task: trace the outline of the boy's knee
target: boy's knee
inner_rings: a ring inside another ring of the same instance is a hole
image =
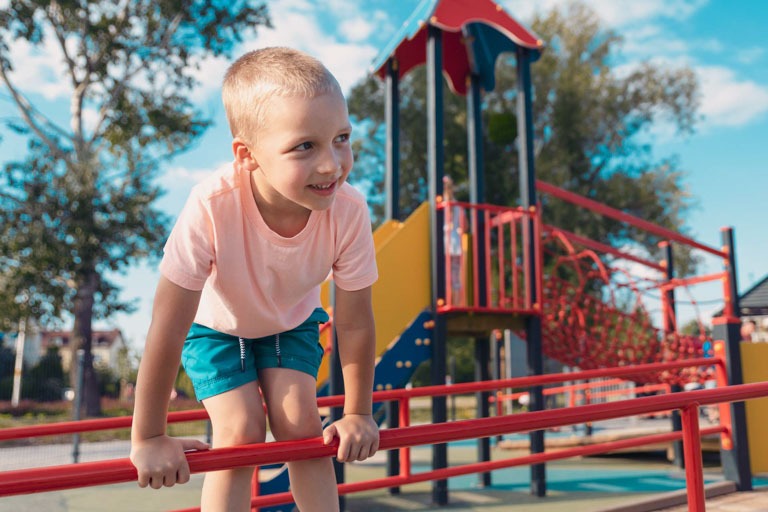
[[[235,446],[265,442],[266,436],[266,430],[265,425],[253,418],[236,416],[228,418],[218,424],[213,424],[213,436],[218,446]]]
[[[311,412],[306,412],[295,418],[280,417],[277,421],[271,421],[270,424],[271,431],[277,441],[283,441],[316,437],[322,435],[322,426],[319,416],[316,411]]]

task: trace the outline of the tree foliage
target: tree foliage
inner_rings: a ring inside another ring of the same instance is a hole
[[[119,288],[108,277],[147,257],[157,255],[167,234],[167,217],[154,205],[161,192],[154,180],[162,163],[185,150],[203,133],[210,123],[188,96],[198,83],[195,73],[206,58],[229,54],[235,44],[258,27],[270,24],[265,4],[240,0],[231,2],[195,0],[15,0],[0,13],[0,79],[18,115],[5,119],[7,128],[27,138],[29,147],[24,160],[7,163],[0,178],[0,319],[8,326],[25,315],[49,321],[68,311],[74,318],[72,350],[86,350],[86,412],[92,415],[99,412],[96,377],[93,371],[90,350],[92,321],[132,306],[119,298]],[[56,117],[33,103],[23,84],[15,81],[14,70],[25,63],[12,61],[13,41],[24,41],[38,50],[55,48],[65,71],[61,78],[69,88],[68,114]]]
[[[538,178],[671,229],[685,231],[685,215],[693,203],[684,186],[684,173],[674,156],[659,158],[653,154],[653,128],[664,123],[684,134],[692,132],[697,116],[697,82],[692,71],[684,67],[672,69],[645,62],[630,68],[616,65],[622,42],[621,37],[602,26],[593,11],[578,2],[561,11],[554,10],[533,20],[531,27],[547,44],[541,58],[532,65],[534,100],[535,167]],[[496,67],[496,90],[484,94],[484,146],[486,181],[486,203],[513,205],[519,198],[516,143],[516,73],[514,56],[501,55]],[[424,69],[411,72],[401,82],[401,170],[403,210],[407,213],[426,198],[426,122]],[[383,83],[373,76],[355,86],[350,96],[350,111],[364,126],[368,134],[355,144],[359,160],[355,171],[368,179],[376,192],[383,188],[384,149],[383,130],[384,116]],[[614,246],[631,245],[644,248],[650,255],[658,256],[658,238],[575,206],[542,196],[545,222]],[[445,94],[445,151],[446,171],[458,185],[457,197],[466,199],[466,100]],[[685,274],[693,265],[689,252],[678,248],[677,270]]]

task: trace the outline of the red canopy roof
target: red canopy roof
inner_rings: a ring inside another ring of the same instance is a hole
[[[535,34],[524,27],[508,14],[502,7],[491,0],[423,0],[392,41],[375,61],[374,72],[383,78],[386,73],[386,62],[391,56],[397,60],[399,76],[403,76],[412,69],[426,62],[427,25],[431,25],[443,29],[443,59],[444,73],[452,90],[461,95],[466,94],[466,78],[470,72],[486,75],[490,71],[477,68],[484,65],[492,65],[500,52],[512,50],[517,46],[539,51],[543,48],[543,42]],[[470,25],[485,25],[493,30],[470,30]],[[490,83],[492,89],[492,77]]]

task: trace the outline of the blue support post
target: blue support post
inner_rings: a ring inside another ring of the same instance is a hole
[[[399,80],[398,63],[394,56],[387,61],[386,88],[386,164],[385,187],[386,198],[385,213],[387,219],[400,220],[400,198],[399,191],[400,185],[399,166],[400,146],[399,135],[400,131],[399,112],[400,101],[399,96]]]
[[[468,78],[469,84],[467,98],[467,126],[468,158],[470,193],[470,203],[477,204],[485,201],[485,184],[483,164],[483,145],[481,88],[480,77],[476,74],[471,74]],[[476,259],[473,263],[477,269],[478,289],[478,296],[473,298],[475,305],[482,307],[487,305],[487,300],[485,257],[485,239],[484,216],[478,214],[476,228],[473,234],[477,242],[478,252]],[[490,341],[486,335],[474,338],[475,350],[475,381],[489,380]],[[488,417],[490,413],[489,401],[490,392],[476,392],[476,413],[478,418]],[[490,438],[478,438],[477,450],[478,460],[484,462],[491,460]],[[478,486],[483,487],[491,486],[491,472],[478,473]]]
[[[445,298],[445,272],[443,227],[444,223],[444,214],[442,209],[437,209],[438,199],[443,194],[444,152],[443,144],[444,138],[443,116],[444,110],[442,68],[442,32],[431,24],[428,28],[427,55],[427,89],[429,201],[433,212],[430,233],[431,237],[432,307],[434,324],[432,341],[433,353],[431,364],[431,381],[433,385],[444,385],[446,381],[446,340],[447,332],[445,318],[437,312],[438,304]],[[432,499],[435,504],[442,506],[448,504],[448,492],[447,479],[432,481]],[[432,398],[432,423],[444,423],[447,419],[446,397],[442,396]],[[447,468],[447,444],[433,444],[432,461],[433,469]]]
[[[725,228],[722,233],[722,243],[728,254],[727,266],[729,303],[727,302],[722,318],[716,319],[713,326],[713,339],[725,341],[726,363],[726,369],[729,386],[743,384],[743,377],[740,346],[741,341],[740,326],[740,309],[736,271],[734,238],[732,228]],[[721,448],[721,462],[726,480],[734,481],[739,491],[748,491],[752,490],[751,472],[747,433],[745,405],[743,401],[730,403],[732,445],[729,450]]]
[[[516,50],[517,64],[517,101],[519,177],[521,200],[521,206],[529,210],[536,207],[535,173],[533,143],[531,65],[531,51],[518,45]],[[529,375],[543,375],[543,359],[541,333],[541,317],[537,315],[527,317],[525,322]],[[524,243],[523,251],[527,253],[529,264],[526,279],[527,286],[526,293],[534,304],[540,304],[535,275],[537,262],[534,220],[529,217],[523,225]],[[531,493],[542,498],[546,493],[545,464],[533,464],[531,468]],[[530,396],[529,411],[544,410],[543,390],[540,385],[530,388]],[[532,454],[543,453],[545,447],[543,430],[530,432],[530,450]]]

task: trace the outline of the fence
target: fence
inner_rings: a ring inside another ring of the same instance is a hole
[[[373,397],[377,402],[396,400],[400,402],[401,428],[381,430],[380,450],[398,449],[400,453],[400,474],[372,480],[338,485],[340,494],[393,487],[516,466],[535,464],[577,456],[592,455],[625,448],[678,440],[684,443],[689,510],[699,512],[705,510],[700,442],[701,435],[722,434],[722,446],[728,448],[731,428],[727,423],[701,430],[698,423],[699,407],[768,396],[768,383],[751,384],[647,397],[561,409],[427,425],[409,426],[409,400],[418,397],[429,397],[480,392],[504,388],[530,386],[607,377],[628,377],[653,372],[666,371],[684,366],[716,365],[719,374],[723,374],[723,361],[717,357],[681,361],[492,381],[376,392]],[[413,446],[516,433],[665,411],[681,409],[683,430],[502,460],[478,462],[415,474],[411,472],[409,448]],[[0,496],[57,490],[96,485],[136,480],[136,473],[128,458],[106,461],[4,472],[0,474]],[[332,456],[337,447],[324,445],[321,438],[298,441],[269,443],[191,453],[187,455],[191,471],[197,473],[234,467],[273,464],[308,458]],[[24,437],[130,427],[130,418],[115,418],[0,430],[0,440]],[[253,497],[253,507],[270,506],[293,501],[289,492]],[[205,419],[204,410],[169,414],[169,422]],[[343,396],[318,398],[318,406],[337,406],[343,403]]]

